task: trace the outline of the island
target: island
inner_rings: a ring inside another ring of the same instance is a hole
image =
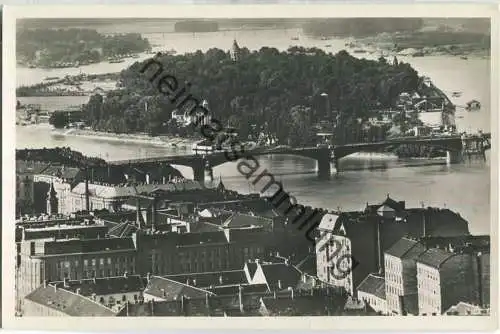
[[[99,34],[96,30],[71,28],[72,29],[60,29],[39,28],[35,29],[19,29],[17,33],[17,47],[16,52],[18,64],[31,67],[59,68],[70,67],[76,67],[100,62],[106,60],[113,62],[119,62],[123,58],[147,51],[152,49],[149,41],[137,33],[133,33],[110,35]]]
[[[409,64],[393,59],[366,60],[354,57],[344,50],[333,55],[316,48],[291,47],[286,52],[266,47],[254,52],[238,47],[237,57],[232,57],[224,50],[216,49],[179,56],[164,55],[157,58],[180,82],[187,80],[192,82],[190,93],[201,101],[206,100],[206,106],[215,118],[238,133],[239,138],[263,144],[302,146],[319,145],[318,133],[333,133],[335,143],[351,143],[379,141],[391,136],[411,135],[414,127],[423,125],[418,113],[434,108],[436,112],[453,115],[454,106],[446,96],[426,78],[420,76]],[[105,97],[99,94],[93,95],[84,107],[85,123],[93,131],[127,134],[144,133],[155,136],[201,137],[199,130],[189,124],[186,110],[177,110],[166,95],[161,94],[140,72],[145,62],[134,64],[120,73],[119,82],[120,90],[108,92]]]

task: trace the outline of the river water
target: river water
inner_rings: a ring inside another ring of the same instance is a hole
[[[362,209],[367,204],[382,201],[388,194],[396,200],[406,200],[408,206],[420,206],[422,201],[427,206],[446,207],[458,212],[470,222],[471,233],[490,233],[490,158],[488,154],[486,162],[478,160],[457,165],[447,166],[441,162],[400,160],[374,156],[345,158],[340,161],[341,172],[327,181],[317,179],[315,172],[315,161],[300,157],[276,155],[258,158],[261,167],[267,169],[283,182],[285,189],[303,204],[333,209],[352,210]],[[459,128],[467,131],[490,130],[490,60],[472,56],[466,61],[458,57],[436,56],[417,58],[398,57],[399,61],[410,62],[420,75],[429,76],[436,85],[449,94],[453,91],[463,91],[462,97],[452,100],[458,105],[464,105],[467,100],[476,99],[482,103],[482,111],[467,113],[458,107],[456,123]],[[161,26],[149,26],[123,25],[119,32],[131,31],[143,33],[154,44],[160,45],[163,50],[172,48],[180,52],[193,52],[199,49],[203,51],[216,47],[226,50],[230,48],[234,38],[241,45],[255,50],[265,46],[287,49],[291,44],[309,47],[316,46],[334,53],[344,48],[345,40],[317,41],[301,35],[299,41],[289,40],[293,36],[298,36],[301,32],[293,30],[228,31],[224,32],[195,34],[159,33],[157,31],[171,31]],[[85,154],[110,160],[180,154],[186,151],[146,144],[117,142],[79,137],[64,136],[52,134],[47,127],[16,127],[16,148],[68,146]],[[107,63],[95,64],[77,69],[56,69],[52,70],[17,68],[17,86],[40,82],[47,76],[62,76],[68,74],[118,72],[138,59],[129,59],[125,63],[111,64]],[[243,192],[260,191],[251,186],[247,180],[238,173],[235,163],[228,162],[213,169],[216,180],[221,176],[227,188]],[[20,98],[21,102],[28,103],[37,102],[56,109],[65,104],[80,104],[86,101],[84,97],[68,98]],[[177,166],[186,177],[192,177],[191,168]],[[379,54],[361,56],[368,58],[378,58]],[[101,27],[106,32],[112,28]],[[193,81],[197,78],[185,78]]]

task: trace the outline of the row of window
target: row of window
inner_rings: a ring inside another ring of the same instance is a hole
[[[114,263],[123,264],[128,264],[126,263],[134,264],[135,260],[133,256],[125,257],[127,256],[121,256],[114,259],[110,257],[105,258],[101,258],[83,259],[83,266],[86,267],[90,266],[95,267],[98,265],[103,267],[105,264],[110,265]],[[77,267],[81,264],[78,259],[72,261],[66,260],[68,261],[60,261],[56,263],[57,269],[65,268],[67,269],[73,267]]]

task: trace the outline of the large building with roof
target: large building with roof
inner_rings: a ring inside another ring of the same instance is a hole
[[[384,276],[373,274],[369,274],[361,283],[357,288],[358,298],[366,303],[375,311],[380,313],[384,315],[388,313],[387,308],[385,280]]]
[[[490,300],[490,249],[488,241],[488,245],[478,247],[474,245],[467,244],[461,247],[451,244],[447,247],[440,246],[428,249],[417,258],[417,279],[419,315],[440,315],[452,306],[460,302],[464,302],[489,308]]]
[[[423,236],[440,236],[447,237],[469,235],[468,222],[458,214],[448,209],[430,208],[406,208],[404,201],[396,201],[388,196],[382,203],[366,206],[365,210],[353,212],[340,212],[324,216],[319,226],[320,236],[316,244],[316,252],[318,276],[326,282],[344,287],[348,290],[357,287],[369,273],[384,273],[384,252],[400,239],[405,236],[419,238]],[[339,265],[346,274],[337,273]]]

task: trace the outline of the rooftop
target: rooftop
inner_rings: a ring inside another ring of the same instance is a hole
[[[188,299],[201,298],[205,298],[207,294],[212,295],[214,294],[211,292],[170,279],[164,277],[152,276],[149,281],[144,292],[146,294],[169,301],[175,300],[179,300],[183,296]]]
[[[123,276],[100,278],[76,280],[68,280],[65,282],[53,282],[50,284],[58,284],[58,286],[66,290],[86,296],[92,296],[92,294],[101,295],[125,293],[139,291],[143,291],[146,285],[146,280],[138,275],[126,275],[128,276]]]
[[[244,270],[233,270],[229,271],[211,272],[193,273],[187,274],[167,275],[162,277],[182,283],[190,282],[191,286],[192,285],[196,284],[197,287],[203,288],[207,288],[213,286],[221,286],[237,284],[244,284],[248,283]]]
[[[386,298],[385,287],[385,277],[379,276],[373,274],[369,274],[358,286],[357,291],[364,292],[369,294],[374,295],[379,298],[384,299]]]
[[[25,297],[28,300],[40,305],[42,305],[70,316],[114,316],[115,314],[112,310],[88,298],[53,286],[49,284],[49,285],[40,287],[35,290]]]

